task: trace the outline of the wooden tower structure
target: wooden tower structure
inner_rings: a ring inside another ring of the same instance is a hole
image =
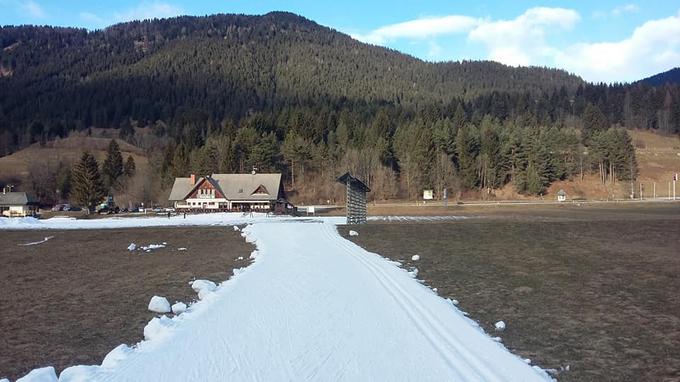
[[[370,188],[357,178],[353,176],[348,172],[337,179],[338,182],[345,184],[346,188],[346,212],[347,224],[362,224],[367,222],[367,200],[366,193],[370,192]]]

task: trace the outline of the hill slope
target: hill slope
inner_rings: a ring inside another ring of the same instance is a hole
[[[170,121],[183,114],[202,113],[211,118],[238,117],[248,112],[278,105],[321,102],[325,99],[346,99],[363,102],[386,102],[412,106],[418,103],[438,101],[447,102],[456,97],[470,99],[478,95],[494,92],[541,92],[563,87],[574,90],[582,80],[561,70],[542,68],[514,68],[491,62],[428,63],[395,51],[358,42],[348,36],[293,14],[276,12],[261,16],[223,15],[178,18],[118,24],[101,31],[88,32],[82,29],[47,27],[4,27],[0,29],[0,102],[3,106],[0,118],[18,122],[37,118],[81,121],[86,126],[116,125],[126,116],[138,119]]]
[[[642,80],[640,82],[653,86],[661,86],[667,84],[680,84],[680,66],[679,68],[675,68],[662,73],[660,73]]]

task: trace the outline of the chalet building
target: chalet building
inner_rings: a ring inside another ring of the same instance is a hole
[[[266,174],[253,173],[249,174],[215,174],[198,178],[193,174],[187,178],[176,178],[169,199],[174,202],[174,206],[177,210],[194,211],[256,211],[267,212],[272,211],[284,213],[291,207],[287,202],[282,182],[281,174]]]
[[[9,192],[4,188],[1,194],[0,192],[0,215],[8,217],[22,217],[34,215],[37,212],[38,204],[36,200],[24,192]]]

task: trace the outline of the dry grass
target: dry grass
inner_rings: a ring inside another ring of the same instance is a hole
[[[440,295],[459,299],[461,308],[492,334],[494,321],[505,320],[509,328],[501,335],[505,344],[516,353],[543,367],[552,368],[569,365],[571,370],[557,375],[561,381],[680,381],[680,284],[680,230],[680,205],[645,208],[529,209],[508,214],[485,214],[483,218],[449,223],[393,224],[370,224],[356,228],[361,235],[350,238],[368,249],[404,263],[407,268],[415,266],[419,269],[418,277],[430,286],[438,288]],[[412,254],[420,254],[421,260],[415,263],[410,260]]]
[[[187,283],[194,278],[206,278],[218,282],[227,279],[235,268],[246,266],[249,260],[236,260],[240,256],[247,258],[253,248],[231,229],[211,227],[195,228],[161,228],[59,231],[3,231],[0,237],[0,284],[4,287],[0,299],[0,377],[17,378],[33,368],[52,365],[59,370],[74,364],[99,364],[107,353],[120,343],[134,344],[143,339],[142,329],[154,315],[146,309],[152,295],[166,296],[171,302],[178,301],[190,302],[197,297]],[[168,247],[147,253],[135,252],[131,254],[126,248],[130,242],[146,245],[152,243],[168,242]],[[47,236],[55,237],[44,244],[24,246],[18,244],[41,240]],[[187,247],[188,251],[176,251],[181,247]]]

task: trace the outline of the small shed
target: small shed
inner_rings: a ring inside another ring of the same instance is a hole
[[[357,178],[353,176],[348,172],[337,179],[338,182],[345,184],[346,188],[346,208],[347,224],[359,224],[366,223],[367,219],[367,200],[366,193],[370,192],[370,188]]]
[[[560,189],[557,193],[557,199],[559,202],[563,202],[566,201],[567,195],[567,193],[562,189]]]
[[[31,196],[24,192],[7,192],[4,188],[1,194],[0,192],[0,215],[10,217],[20,217],[31,216],[37,212],[38,204],[36,200]]]

